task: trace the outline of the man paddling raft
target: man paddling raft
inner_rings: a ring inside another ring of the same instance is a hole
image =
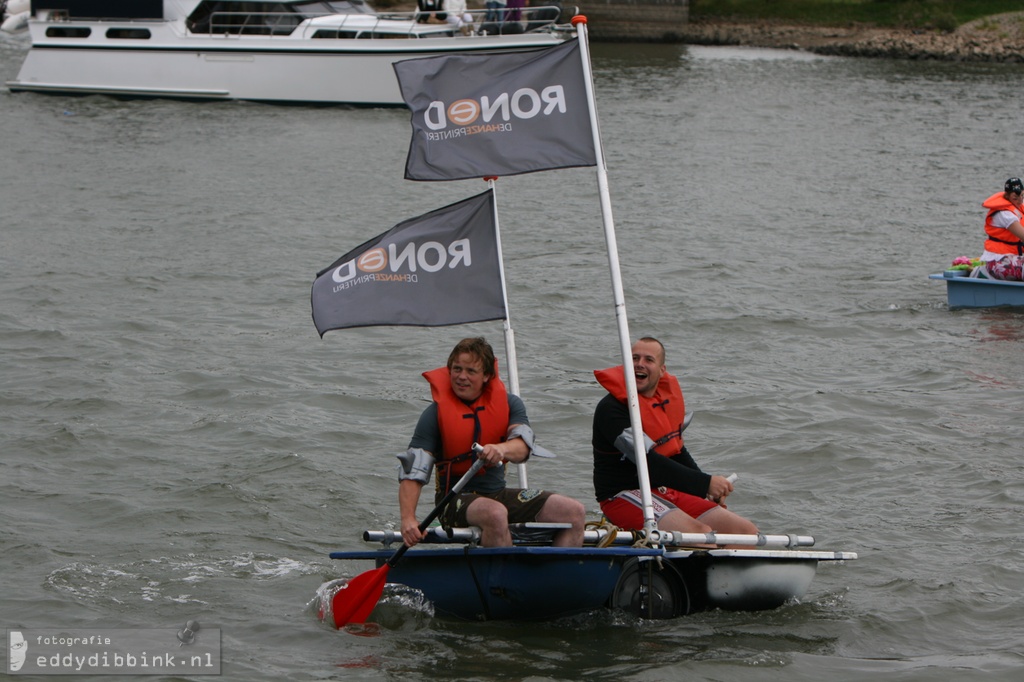
[[[525,462],[534,450],[534,437],[523,402],[518,396],[508,393],[498,374],[493,349],[483,337],[462,339],[453,349],[445,366],[422,374],[430,384],[433,401],[421,414],[407,451],[399,455],[399,501],[403,542],[411,548],[423,538],[415,512],[422,489],[436,468],[435,503],[439,504],[455,482],[472,466],[474,442],[483,446],[475,456],[486,464],[441,513],[440,520],[444,528],[477,526],[482,530],[481,546],[500,547],[513,545],[508,523],[534,522],[568,523],[572,526],[556,532],[551,543],[556,546],[582,546],[586,508],[575,499],[544,490],[506,487],[504,464]]]

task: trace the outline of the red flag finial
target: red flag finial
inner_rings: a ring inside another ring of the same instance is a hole
[[[580,23],[586,24],[587,20],[586,16],[581,14],[576,14],[578,15],[573,16],[571,20],[571,25],[575,26]]]

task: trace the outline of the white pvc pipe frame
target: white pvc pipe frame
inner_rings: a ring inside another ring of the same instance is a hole
[[[717,546],[732,545],[745,547],[778,548],[811,547],[815,542],[813,536],[773,534],[723,534],[714,532],[704,533],[687,533],[667,531],[658,531],[658,544],[667,547],[691,547],[699,545],[713,545]],[[431,544],[478,544],[481,537],[480,530],[474,527],[445,529],[433,527],[425,531],[425,542]],[[610,533],[616,534],[608,544],[617,546],[633,545],[636,539],[631,531],[598,529],[584,531],[584,545],[597,545],[605,541]],[[387,545],[403,541],[400,531],[366,530],[363,535],[364,541],[381,543]]]
[[[633,434],[643,433],[635,375],[629,369],[632,365],[632,354],[617,245],[613,220],[606,168],[595,100],[585,17],[577,14],[572,21],[576,28],[579,43],[597,164],[597,175],[600,199],[613,291],[615,310],[627,392],[627,400]],[[635,458],[643,507],[645,533],[651,538],[657,531],[646,454],[643,449],[644,439],[637,436],[634,440]]]
[[[635,375],[628,370],[632,365],[632,352],[625,305],[620,265],[609,191],[607,173],[596,107],[585,16],[577,15],[573,19],[581,52],[581,58],[595,153],[600,201],[613,293],[616,318],[627,392],[627,401],[633,433],[643,433]],[[511,325],[505,281],[497,207],[497,200],[495,195],[495,221],[499,264],[506,314],[503,324],[510,392],[519,396],[519,382],[513,330]],[[654,513],[649,473],[642,438],[634,438],[634,446],[644,519],[644,531],[647,537],[657,537],[659,533]],[[528,487],[525,463],[518,465],[519,485]],[[494,193],[494,178],[488,178],[490,188]]]

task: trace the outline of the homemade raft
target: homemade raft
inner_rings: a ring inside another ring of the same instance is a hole
[[[488,548],[478,547],[479,530],[430,528],[424,541],[391,568],[387,581],[418,589],[440,615],[470,620],[531,620],[555,618],[603,608],[620,609],[643,618],[671,618],[715,608],[740,611],[756,611],[776,608],[807,593],[820,563],[858,558],[855,553],[811,550],[814,539],[808,536],[770,535],[748,536],[709,534],[661,533],[659,547],[634,546],[641,534],[606,528],[586,531],[583,548],[559,548],[544,544],[563,524],[521,524],[513,528],[514,547]],[[389,549],[330,553],[332,560],[372,560],[380,568],[394,552]],[[365,531],[364,540],[388,546],[403,542],[398,531]],[[750,549],[694,548],[696,544],[750,544]]]
[[[632,355],[604,157],[596,113],[585,17],[575,16],[577,40],[528,54],[470,57],[444,56],[398,62],[395,66],[404,98],[412,113],[413,138],[406,164],[407,180],[452,180],[483,178],[489,182],[489,192],[403,222],[348,253],[317,275],[312,292],[313,319],[318,331],[370,325],[446,325],[503,319],[509,392],[520,395],[514,339],[509,317],[494,185],[498,175],[595,165],[623,366],[631,366]],[[427,539],[409,549],[396,531],[365,531],[364,540],[382,543],[380,550],[331,552],[332,560],[374,562],[376,568],[355,576],[321,598],[321,618],[338,626],[366,621],[389,583],[419,590],[438,614],[473,620],[554,618],[607,607],[624,610],[646,618],[669,618],[712,608],[758,610],[774,608],[805,595],[820,563],[856,559],[856,553],[810,550],[815,541],[810,536],[687,534],[660,531],[656,523],[643,439],[636,439],[634,452],[644,515],[644,529],[628,532],[601,526],[587,531],[583,547],[553,547],[550,540],[561,524],[527,524],[513,528],[512,547],[480,547],[478,530],[429,528],[431,523],[482,463],[480,459],[419,524]],[[627,401],[633,433],[642,431],[635,375],[625,371]],[[518,466],[518,486],[529,487],[524,464]],[[431,258],[407,271],[423,255]]]

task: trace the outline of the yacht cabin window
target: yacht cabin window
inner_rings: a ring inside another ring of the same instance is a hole
[[[45,36],[53,38],[85,38],[89,37],[91,33],[91,29],[87,27],[76,27],[47,27]]]
[[[149,29],[141,28],[109,28],[106,33],[106,37],[110,39],[149,39],[151,36]]]

